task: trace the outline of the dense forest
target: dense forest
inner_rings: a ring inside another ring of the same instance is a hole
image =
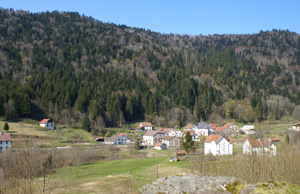
[[[23,11],[0,9],[0,115],[9,118],[29,117],[37,119],[44,117],[52,117],[55,121],[67,124],[79,123],[83,120],[88,120],[93,128],[113,126],[121,126],[130,121],[145,120],[164,126],[179,126],[202,119],[219,122],[224,118],[234,118],[238,122],[249,122],[280,118],[287,115],[300,116],[300,36],[294,32],[275,30],[243,35],[222,35],[196,36],[154,33],[148,30],[101,22],[74,12],[59,12],[31,13]]]

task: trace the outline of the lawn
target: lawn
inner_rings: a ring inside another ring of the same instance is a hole
[[[21,119],[17,120],[9,121],[4,120],[4,118],[0,118],[0,131],[5,132],[1,129],[3,129],[4,123],[7,122],[9,126],[9,130],[8,133],[10,133],[12,137],[13,144],[13,148],[36,147],[40,147],[44,148],[61,146],[76,145],[73,143],[81,144],[85,143],[86,144],[96,144],[95,140],[92,134],[82,129],[78,128],[66,128],[60,125],[57,125],[57,128],[63,128],[59,130],[47,130],[39,125],[38,121],[30,119]]]
[[[53,193],[126,193],[135,193],[139,187],[156,180],[156,170],[158,166],[158,177],[164,177],[177,174],[185,171],[185,167],[190,164],[188,161],[174,162],[173,163],[166,161],[167,156],[159,156],[161,157],[146,158],[126,159],[110,161],[103,161],[77,166],[67,167],[59,169],[56,173],[50,176],[48,190],[53,190]],[[55,189],[50,189],[54,186],[55,184]]]

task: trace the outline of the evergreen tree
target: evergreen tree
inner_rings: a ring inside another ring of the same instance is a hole
[[[196,148],[195,147],[193,139],[192,141],[192,136],[191,136],[189,131],[188,131],[184,139],[182,144],[183,144],[184,149],[189,153],[190,151],[194,152]]]
[[[82,128],[89,132],[91,131],[89,120],[89,118],[87,116],[83,119],[82,124]]]
[[[7,122],[4,124],[3,130],[5,130],[7,132],[9,130],[9,126]]]

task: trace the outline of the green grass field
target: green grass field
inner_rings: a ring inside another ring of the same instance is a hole
[[[158,177],[164,177],[181,173],[182,172],[186,172],[185,167],[189,165],[189,161],[173,162],[173,163],[166,161],[167,156],[159,156],[161,157],[146,158],[128,159],[109,161],[104,161],[77,166],[68,167],[60,169],[57,172],[50,176],[48,187],[49,191],[54,184],[56,186],[52,193],[121,193],[135,193],[138,188],[145,184],[156,180],[156,163],[157,161],[158,173]]]

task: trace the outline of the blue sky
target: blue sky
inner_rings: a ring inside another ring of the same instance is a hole
[[[26,10],[32,12],[38,12],[58,10],[59,11],[74,11],[94,18],[100,21],[118,24],[124,24],[128,26],[149,29],[156,32],[196,35],[221,34],[248,34],[257,33],[261,30],[265,31],[274,29],[291,30],[289,31],[300,33],[300,0],[232,0],[208,0],[204,1],[200,0],[113,0],[106,1],[98,0],[6,0],[0,0],[0,7]]]

